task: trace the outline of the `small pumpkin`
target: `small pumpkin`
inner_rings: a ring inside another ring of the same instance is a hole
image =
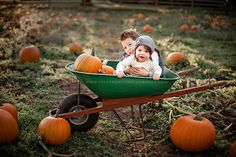
[[[16,109],[12,104],[8,103],[4,103],[0,105],[0,109],[2,109],[8,111],[16,120],[18,123],[18,114]]]
[[[230,152],[229,157],[236,157],[236,140],[231,144],[230,148]]]
[[[38,48],[39,47],[37,47],[33,45],[29,45],[31,46],[27,46],[21,49],[19,53],[19,60],[22,62],[36,62],[40,60],[40,52]]]
[[[53,145],[60,145],[65,143],[68,139],[71,133],[71,129],[69,124],[66,120],[62,118],[58,118],[50,116],[46,117],[39,123],[39,124],[37,128],[37,132],[42,138],[44,140],[50,144]]]
[[[200,29],[200,26],[198,25],[192,25],[191,28],[191,30],[196,31]]]
[[[81,54],[80,57],[79,55],[75,61],[74,66],[74,70],[84,72],[95,73],[99,72],[100,69],[102,69],[102,63],[100,59],[94,56],[87,54]]]
[[[106,13],[102,13],[100,16],[100,20],[105,21],[107,21],[109,18],[109,14]]]
[[[102,73],[107,74],[113,74],[114,70],[114,68],[110,66],[106,65],[102,65]]]
[[[143,28],[144,32],[152,32],[153,31],[153,27],[152,26],[147,24],[147,26],[146,24]]]
[[[0,143],[5,143],[13,141],[16,139],[19,133],[19,129],[16,119],[8,112],[6,110],[0,109]]]
[[[186,24],[184,24],[180,26],[180,29],[184,31],[188,31],[189,30],[189,26]]]
[[[133,17],[139,19],[144,19],[144,17],[145,17],[143,13],[136,13],[138,14],[133,14]]]
[[[214,126],[208,119],[201,117],[200,119],[196,118],[199,116],[191,115],[186,115],[188,116],[183,116],[179,118],[175,121],[171,127],[170,133],[170,137],[172,141],[176,146],[177,147],[185,151],[193,152],[197,152],[205,150],[209,148],[213,144],[216,137],[216,131]]]
[[[82,48],[81,44],[77,43],[72,43],[68,45],[70,52],[75,53],[84,51],[83,50],[83,46]]]
[[[169,53],[166,58],[167,65],[168,64],[172,64],[184,61],[185,59],[186,61],[186,57],[184,53],[180,52],[171,52],[173,53]]]

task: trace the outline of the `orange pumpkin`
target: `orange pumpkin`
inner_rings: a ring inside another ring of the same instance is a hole
[[[144,17],[145,17],[143,13],[136,13],[138,14],[133,14],[133,17],[139,19],[144,19]]]
[[[201,28],[197,25],[192,25],[191,28],[191,30],[195,31],[200,29]]]
[[[109,14],[106,13],[102,13],[100,16],[100,20],[105,21],[107,21],[109,18]]]
[[[60,118],[59,118],[48,116],[49,117],[45,117],[39,124],[37,128],[37,132],[42,138],[44,140],[50,144],[53,145],[60,145],[66,142],[68,139],[71,133],[71,129],[69,124],[66,119]]]
[[[236,157],[236,140],[231,144],[230,148],[230,152],[229,157]]]
[[[193,152],[197,152],[205,150],[209,148],[213,144],[216,137],[216,131],[214,126],[208,119],[204,118],[200,118],[200,120],[194,119],[197,117],[192,115],[186,115],[188,116],[183,116],[179,118],[175,121],[171,127],[170,133],[170,137],[172,141],[176,146],[177,147],[185,151]]]
[[[152,32],[153,31],[153,27],[152,26],[147,24],[147,26],[146,24],[143,28],[144,32]]]
[[[171,52],[173,53],[169,53],[166,58],[166,60],[167,64],[171,64],[181,62],[185,60],[186,59],[186,55],[185,57],[184,53],[180,52]]]
[[[16,120],[18,123],[18,114],[16,109],[12,104],[8,103],[2,103],[4,104],[0,105],[0,109],[2,109],[8,111]]]
[[[87,54],[81,54],[80,57],[79,55],[75,61],[74,66],[74,70],[83,72],[96,73],[101,69],[102,69],[102,63],[100,59],[94,56]]]
[[[184,24],[180,26],[180,29],[184,31],[185,31],[189,30],[189,26],[186,24]]]
[[[102,65],[102,72],[105,74],[113,74],[114,70],[115,69],[110,66],[106,65]]]
[[[16,119],[8,112],[6,110],[0,109],[0,143],[5,143],[13,141],[16,139],[19,133],[19,129]]]
[[[74,53],[81,52],[83,51],[83,47],[78,43],[72,43],[68,45],[70,52]]]
[[[19,53],[19,60],[22,62],[35,62],[40,60],[40,52],[38,48],[36,46],[32,45],[30,46],[28,46],[21,49]]]

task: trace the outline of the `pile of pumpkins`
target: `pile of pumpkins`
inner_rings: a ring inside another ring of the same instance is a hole
[[[97,73],[109,74],[113,74],[114,70],[112,67],[104,64],[102,62],[98,57],[90,55],[91,54],[80,54],[76,59],[74,65],[74,70],[82,72]]]
[[[71,129],[69,124],[66,119],[49,116],[43,119],[39,124],[37,128],[37,132],[42,138],[44,140],[49,144],[54,145],[60,145],[66,142],[68,139],[71,133]],[[11,142],[17,139],[19,133],[18,118],[18,114],[17,110],[12,104],[8,103],[4,103],[0,105],[0,144]]]
[[[30,46],[26,46],[22,48],[19,52],[19,61],[24,63],[25,62],[38,62],[40,60],[41,56],[40,51],[38,47],[34,45],[28,45]],[[82,52],[83,50],[83,46],[82,48],[81,44],[77,43],[71,43],[67,45],[69,49],[70,52],[73,53]]]

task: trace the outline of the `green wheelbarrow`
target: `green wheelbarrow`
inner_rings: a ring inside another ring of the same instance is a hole
[[[158,100],[162,100],[166,98],[175,97],[196,92],[205,90],[219,86],[225,85],[225,82],[220,82],[201,86],[178,90],[179,91],[168,91],[177,80],[180,79],[179,75],[166,68],[164,69],[164,73],[160,80],[156,81],[149,77],[127,76],[123,78],[117,78],[116,76],[112,75],[89,73],[81,72],[73,70],[73,62],[65,66],[66,69],[75,76],[79,81],[79,92],[68,96],[62,100],[57,110],[57,116],[67,119],[70,124],[72,131],[88,131],[93,128],[96,124],[98,120],[99,116],[99,112],[107,111],[110,110],[114,111],[115,109],[134,105],[139,104],[144,104],[153,101]],[[80,83],[82,83],[90,89],[94,93],[98,96],[95,98],[80,93]],[[107,61],[107,65],[109,65],[115,68],[118,62],[119,61]],[[98,102],[102,102],[102,105],[97,105]]]

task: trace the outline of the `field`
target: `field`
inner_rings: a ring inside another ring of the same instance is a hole
[[[37,126],[42,119],[49,115],[49,111],[58,106],[65,97],[78,91],[78,80],[66,71],[65,65],[74,61],[80,53],[70,53],[68,44],[75,42],[81,44],[84,53],[91,53],[93,47],[99,59],[119,59],[122,55],[122,50],[118,39],[120,32],[128,28],[134,28],[141,34],[150,35],[155,41],[164,59],[169,53],[177,51],[183,52],[188,57],[188,64],[164,65],[174,71],[179,71],[195,66],[201,67],[198,71],[185,76],[174,84],[171,90],[175,90],[218,81],[227,81],[228,85],[223,88],[167,99],[161,103],[157,102],[147,105],[143,105],[144,119],[144,125],[148,135],[146,140],[133,141],[111,111],[100,113],[99,121],[93,129],[87,132],[74,132],[65,144],[58,146],[52,146],[45,144],[51,152],[76,156],[141,156],[206,157],[217,157],[228,156],[231,143],[236,140],[236,81],[236,14],[235,10],[230,10],[228,14],[215,9],[189,8],[160,8],[156,9],[150,6],[141,8],[130,5],[118,9],[112,6],[100,6],[71,8],[51,8],[41,5],[18,5],[14,7],[2,5],[0,9],[0,103],[8,102],[14,104],[18,111],[20,134],[15,141],[0,145],[0,157],[24,156],[30,157],[51,156],[38,143],[35,133]],[[217,131],[216,139],[213,146],[203,152],[191,153],[180,150],[172,143],[169,133],[170,127],[176,119],[188,113],[196,114],[212,110],[211,114],[205,116],[213,123]],[[131,112],[129,107],[117,110],[134,136],[142,137],[142,129],[139,124],[139,118],[137,107],[135,107],[135,122],[131,123]],[[35,45],[40,49],[41,57],[40,62],[28,63],[19,62],[19,52],[24,46]],[[93,93],[82,85],[82,93],[95,97]],[[147,23],[153,27],[152,32],[144,32],[143,28]],[[186,30],[179,29],[182,24],[187,24],[190,28]]]

